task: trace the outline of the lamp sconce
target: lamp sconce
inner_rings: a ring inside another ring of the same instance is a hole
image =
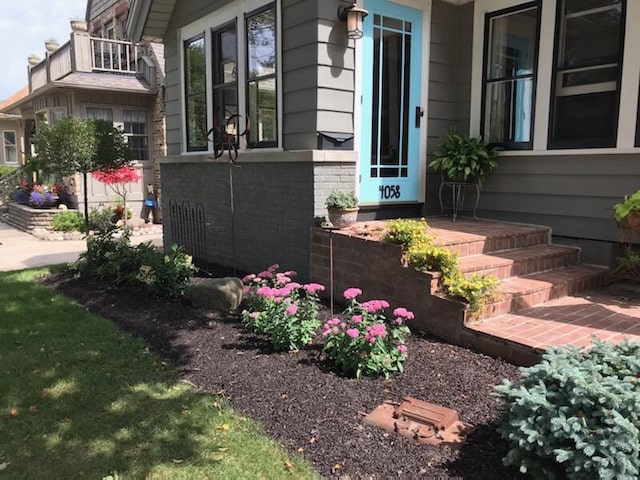
[[[342,21],[346,20],[347,28],[347,37],[351,39],[359,39],[363,37],[363,19],[370,13],[366,10],[358,7],[354,1],[352,5],[339,7],[338,12],[338,16]]]

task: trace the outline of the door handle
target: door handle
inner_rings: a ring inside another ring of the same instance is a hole
[[[415,126],[416,128],[420,128],[421,121],[421,117],[425,116],[424,115],[424,111],[420,106],[416,106],[415,109]]]

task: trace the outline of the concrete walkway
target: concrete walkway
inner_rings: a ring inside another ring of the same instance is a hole
[[[16,229],[0,221],[0,271],[9,271],[55,264],[69,263],[78,259],[79,254],[86,250],[86,244],[84,240],[47,241],[39,239],[29,234]],[[132,243],[136,244],[146,241],[151,241],[157,245],[162,245],[162,234],[157,234],[148,235],[132,236]]]

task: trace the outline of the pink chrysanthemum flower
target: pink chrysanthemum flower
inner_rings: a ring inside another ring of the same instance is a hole
[[[344,298],[347,300],[351,300],[362,294],[362,290],[358,288],[350,288],[346,290],[345,290],[343,294]]]

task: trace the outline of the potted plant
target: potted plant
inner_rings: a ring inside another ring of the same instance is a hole
[[[41,61],[37,54],[31,53],[28,58],[28,62],[31,67],[38,65]]]
[[[87,22],[83,19],[79,17],[72,17],[70,20],[70,26],[73,32],[87,32],[88,30],[88,26]]]
[[[436,149],[434,153],[434,159],[429,163],[429,167],[437,172],[441,172],[444,180],[467,183],[477,183],[480,187],[489,175],[496,169],[497,165],[496,161],[497,151],[496,147],[488,147],[481,139],[465,137],[452,132],[446,138]]]
[[[358,204],[358,200],[354,192],[346,192],[335,190],[333,190],[327,198],[325,202],[328,212],[329,221],[330,221],[332,225],[338,228],[344,228],[349,226],[356,222],[359,209]]]
[[[625,229],[640,231],[640,189],[631,195],[626,195],[623,202],[614,205],[614,213],[615,219],[619,227]]]

